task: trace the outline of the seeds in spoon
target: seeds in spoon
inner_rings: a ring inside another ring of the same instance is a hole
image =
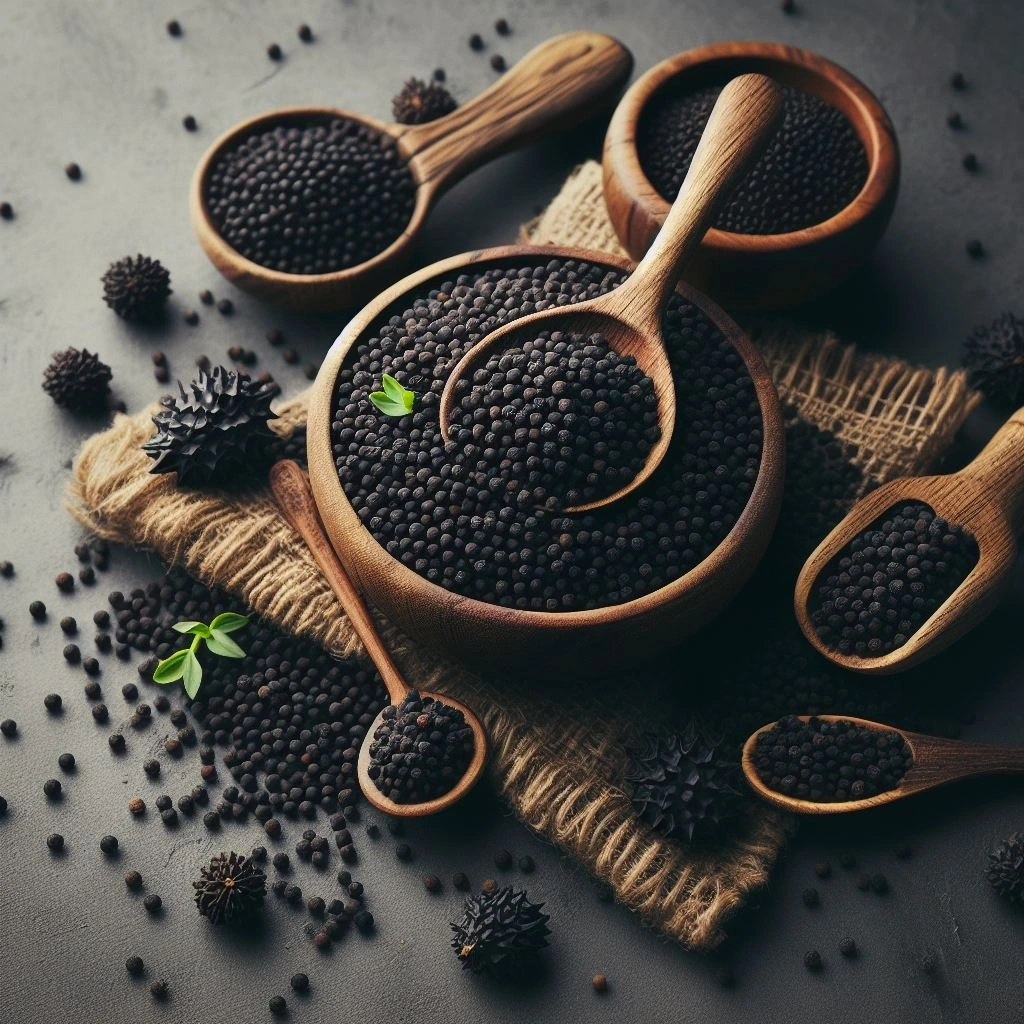
[[[337,271],[363,263],[389,246],[409,223],[415,199],[415,183],[391,140],[356,120],[334,117],[305,125],[285,124],[253,132],[220,151],[209,172],[205,197],[210,218],[223,239],[243,256],[267,268],[294,274],[316,274]]]
[[[421,803],[441,796],[449,791],[463,776],[473,756],[474,737],[462,711],[430,697],[422,698],[418,691],[411,690],[399,706],[390,705],[384,709],[382,722],[374,732],[370,748],[369,777],[384,796],[396,803]]]
[[[867,658],[885,655],[904,646],[947,598],[957,589],[978,561],[978,547],[972,536],[961,527],[950,524],[922,502],[909,502],[895,508],[852,540],[819,580],[809,604],[810,619],[821,642],[839,653]]]
[[[896,788],[913,763],[911,751],[900,733],[894,730],[864,727],[847,720],[828,721],[813,717],[806,721],[788,715],[758,735],[754,748],[753,763],[757,776],[772,791],[807,801],[830,803],[864,799]]]
[[[536,339],[491,355],[484,365],[456,383],[457,403],[451,426],[451,440],[467,452],[476,446],[475,465],[467,466],[468,476],[495,493],[495,505],[549,511],[590,502],[628,485],[643,467],[648,452],[660,436],[653,382],[630,356],[620,356],[599,333],[588,336],[557,331],[541,333]],[[496,478],[501,482],[497,490],[489,484]]]

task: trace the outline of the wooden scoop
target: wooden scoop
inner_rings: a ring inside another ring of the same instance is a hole
[[[742,753],[742,769],[749,785],[760,797],[781,808],[795,813],[821,815],[853,812],[887,804],[954,781],[981,775],[1024,773],[1024,748],[991,746],[947,739],[908,731],[862,719],[838,715],[817,715],[818,719],[831,722],[848,721],[862,727],[901,734],[911,751],[913,763],[898,785],[893,789],[857,800],[838,802],[816,802],[789,796],[769,789],[757,775],[754,765],[755,746],[758,736],[774,726],[774,722],[758,730],[746,740]],[[805,722],[810,716],[798,716]]]
[[[299,532],[344,610],[352,626],[381,677],[393,705],[399,705],[413,687],[405,681],[378,633],[367,606],[345,570],[327,537],[317,511],[307,475],[295,461],[283,460],[273,464],[270,473],[271,489],[280,508],[293,527]],[[487,737],[481,722],[467,706],[452,697],[420,689],[421,696],[432,698],[460,710],[473,731],[474,753],[465,773],[452,789],[435,799],[417,804],[393,802],[382,794],[368,774],[370,759],[369,750],[374,733],[383,720],[383,709],[370,726],[361,746],[357,764],[357,777],[364,796],[372,805],[393,816],[418,817],[436,813],[459,801],[477,783],[485,764],[488,751]]]
[[[933,656],[973,628],[993,610],[1006,590],[1017,551],[1016,538],[1024,527],[1024,408],[1012,415],[973,462],[955,474],[902,478],[889,482],[861,499],[810,555],[799,574],[795,591],[795,614],[805,637],[822,655],[841,667],[867,674],[890,674],[902,671]],[[926,502],[937,515],[971,533],[979,548],[979,560],[961,584],[902,647],[874,659],[844,654],[821,643],[807,611],[818,580],[853,539],[900,504],[910,501]]]
[[[632,54],[614,38],[594,32],[575,32],[552,38],[534,49],[484,92],[449,114],[426,124],[411,126],[385,122],[332,107],[294,107],[272,111],[239,123],[217,139],[202,158],[193,177],[190,196],[191,218],[201,246],[220,273],[243,290],[280,306],[299,311],[321,311],[354,307],[395,281],[428,214],[442,193],[473,169],[548,132],[569,128],[611,104],[631,73]],[[299,125],[336,118],[358,121],[395,141],[416,185],[416,199],[409,225],[387,248],[359,265],[325,274],[301,275],[276,271],[245,258],[222,238],[209,216],[205,200],[207,176],[222,150],[250,134],[288,123]]]
[[[670,444],[675,423],[676,401],[671,369],[660,327],[664,312],[689,257],[695,252],[711,221],[770,140],[782,114],[781,93],[775,84],[763,75],[747,74],[731,80],[720,94],[675,201],[657,237],[634,271],[618,288],[595,299],[568,306],[552,308],[518,319],[490,333],[458,361],[444,387],[439,412],[442,435],[448,441],[457,380],[468,378],[497,351],[534,339],[543,331],[602,335],[617,354],[634,356],[639,367],[652,379],[657,400],[660,437],[648,453],[645,464],[629,484],[593,502],[565,509],[574,514],[609,505],[642,485],[659,466]]]

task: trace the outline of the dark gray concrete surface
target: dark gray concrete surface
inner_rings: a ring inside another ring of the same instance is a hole
[[[599,903],[592,882],[483,797],[465,814],[410,829],[417,862],[400,865],[387,841],[360,840],[362,877],[380,928],[374,942],[352,937],[322,958],[300,932],[302,917],[272,900],[263,929],[226,940],[197,920],[188,888],[199,864],[224,845],[242,848],[256,836],[209,839],[200,825],[169,838],[158,823],[129,821],[124,805],[131,793],[181,792],[195,768],[187,762],[163,786],[147,784],[138,770],[147,744],[157,746],[163,730],[132,738],[130,756],[114,761],[81,696],[83,676],[63,664],[57,618],[71,611],[83,623],[114,587],[128,589],[158,572],[143,556],[120,552],[94,594],[58,595],[52,577],[73,564],[80,531],[61,507],[70,457],[95,424],[75,420],[53,407],[38,388],[50,351],[72,344],[98,350],[114,367],[116,392],[134,409],[160,395],[148,355],[160,346],[182,376],[200,351],[220,358],[230,344],[252,345],[291,393],[305,382],[261,342],[267,327],[281,326],[308,360],[324,352],[343,319],[281,316],[230,290],[207,264],[187,224],[185,190],[195,161],[214,135],[241,117],[287,103],[333,103],[382,116],[403,77],[444,65],[458,98],[466,99],[494,78],[485,59],[468,51],[464,38],[505,14],[515,31],[497,46],[511,61],[548,35],[581,26],[609,31],[631,46],[639,71],[682,48],[727,38],[773,38],[818,50],[860,75],[888,107],[901,140],[904,182],[893,223],[873,262],[845,292],[803,315],[869,347],[933,365],[955,362],[964,332],[1023,300],[1024,10],[1018,1],[806,0],[795,18],[782,15],[776,0],[511,0],[490,6],[464,0],[306,0],[302,3],[6,0],[0,5],[0,198],[14,203],[17,218],[0,224],[0,450],[14,459],[0,474],[0,555],[17,563],[17,577],[0,581],[0,613],[6,621],[0,663],[0,716],[19,720],[21,739],[0,742],[0,790],[12,806],[0,825],[0,1021],[9,1024],[55,1020],[227,1023],[267,1020],[267,1000],[300,968],[313,978],[309,1000],[290,999],[292,1020],[391,1022],[565,1021],[688,1022],[949,1022],[1005,1024],[1024,1018],[1024,917],[996,899],[982,876],[991,843],[1024,825],[1024,794],[1014,780],[953,790],[872,818],[807,826],[785,854],[768,888],[736,924],[730,957],[739,978],[734,992],[716,986],[713,963],[660,940],[624,909]],[[489,859],[502,846],[537,858],[529,893],[549,906],[554,934],[544,971],[527,985],[499,986],[461,975],[447,946],[447,921],[458,912],[455,895],[428,896],[418,876],[466,869],[476,881],[495,873]],[[571,133],[495,163],[450,193],[422,242],[421,261],[513,238],[518,224],[549,198],[570,166],[599,147],[601,128]],[[1000,612],[946,663],[978,697],[978,716],[967,735],[998,742],[1024,741],[1020,629],[1024,592],[1019,584]],[[172,269],[178,314],[206,286],[238,302],[233,320],[203,310],[202,326],[142,330],[121,324],[100,303],[99,277],[110,260],[136,250],[159,256]],[[892,881],[885,899],[857,892],[846,874],[815,884],[811,865],[846,848]],[[63,749],[76,753],[80,767],[61,806],[48,806],[40,789]],[[163,919],[151,922],[120,880],[128,865],[138,866],[167,906]],[[137,951],[173,991],[163,1007],[124,974],[124,958]],[[111,662],[102,679],[116,721],[124,715],[118,689],[136,671]],[[103,861],[96,842],[108,830],[121,836],[124,855],[116,865]],[[51,689],[65,694],[67,713],[51,720],[40,700]],[[56,828],[66,834],[70,852],[54,861],[43,841]],[[828,961],[820,977],[806,974],[801,957],[816,946]],[[48,626],[32,624],[26,606],[39,596],[52,608]],[[835,948],[845,934],[857,938],[863,957],[844,963]],[[963,254],[966,238],[981,237],[991,256],[977,264]],[[810,883],[822,890],[822,909],[806,910],[798,895]],[[982,440],[995,421],[986,413],[973,418],[970,437]],[[969,148],[981,157],[981,173],[966,175],[959,158]],[[588,981],[597,970],[609,975],[612,991],[600,998]],[[317,42],[305,47],[294,36],[301,20],[315,27]],[[61,170],[72,159],[84,167],[84,181],[70,184]],[[962,96],[946,84],[957,67],[971,80]],[[185,36],[172,41],[162,27],[170,16],[182,20]],[[952,134],[944,118],[956,106],[968,129]],[[288,54],[278,67],[263,54],[273,40]],[[179,125],[186,112],[197,116],[202,130],[190,136]],[[893,851],[906,838],[915,856],[899,862]],[[937,959],[932,977],[918,967],[925,953]]]

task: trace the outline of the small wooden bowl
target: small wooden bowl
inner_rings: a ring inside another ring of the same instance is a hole
[[[703,311],[736,347],[753,381],[760,406],[764,440],[760,467],[749,501],[732,530],[701,564],[660,590],[622,604],[590,610],[551,613],[510,608],[461,596],[429,582],[388,554],[361,523],[344,492],[334,465],[330,427],[337,375],[349,351],[366,329],[384,315],[404,309],[400,301],[412,290],[474,268],[547,261],[553,257],[583,260],[629,272],[633,267],[627,260],[596,251],[555,247],[506,246],[459,255],[428,266],[391,286],[355,316],[329,350],[314,385],[308,417],[307,444],[310,479],[320,516],[333,546],[367,599],[418,642],[430,646],[480,672],[529,673],[530,678],[560,679],[617,671],[671,648],[714,618],[746,582],[762,556],[775,526],[781,500],[784,468],[784,437],[777,393],[764,362],[750,341],[719,307],[685,284],[676,291]]]
[[[771,235],[741,234],[710,228],[687,271],[685,279],[730,309],[774,309],[795,306],[832,288],[865,258],[877,243],[889,222],[898,192],[900,161],[894,129],[879,101],[859,80],[837,65],[816,54],[777,43],[730,42],[698,47],[661,62],[632,84],[617,107],[606,136],[603,157],[604,194],[609,215],[621,243],[636,260],[644,254],[667,215],[670,205],[655,189],[642,169],[635,144],[642,109],[661,88],[682,83],[696,90],[748,72],[757,72],[816,96],[838,108],[850,121],[868,156],[868,175],[860,192],[848,206],[824,222],[798,231]]]

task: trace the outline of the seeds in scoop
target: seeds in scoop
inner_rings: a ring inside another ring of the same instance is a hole
[[[421,698],[418,691],[411,690],[398,708],[392,704],[384,709],[382,721],[375,732],[370,748],[369,776],[381,793],[396,803],[422,803],[447,793],[463,776],[473,755],[474,743],[472,729],[467,725],[462,711],[429,697]]]
[[[641,492],[596,513],[572,517],[509,507],[502,496],[509,481],[476,474],[477,458],[454,459],[440,438],[437,407],[452,364],[491,330],[525,312],[593,298],[621,282],[621,272],[577,261],[551,260],[542,265],[477,270],[405,298],[406,310],[370,325],[339,372],[331,433],[339,479],[362,522],[388,552],[427,580],[468,597],[523,609],[556,611],[616,605],[656,590],[689,571],[714,549],[740,516],[758,474],[762,437],[760,412],[752,383],[737,352],[706,317],[693,307],[672,299],[662,325],[675,380],[680,428],[662,465]],[[380,384],[380,365],[419,396],[413,414],[401,418],[375,415],[367,396]]]
[[[812,94],[783,85],[783,119],[777,133],[715,221],[715,227],[736,233],[761,234],[787,233],[821,223],[848,206],[866,181],[868,166],[864,148],[844,113]],[[694,91],[684,91],[670,84],[658,91],[644,108],[638,125],[636,145],[641,167],[658,193],[669,203],[675,199],[722,86],[713,85]]]
[[[809,603],[810,620],[823,644],[844,653],[866,658],[882,656],[902,647],[960,585],[978,560],[977,542],[962,527],[950,524],[921,501],[899,505],[851,541],[819,580]]]
[[[209,173],[206,200],[212,222],[225,241],[245,257],[271,269],[297,274],[316,274],[341,270],[364,262],[392,244],[409,222],[415,198],[415,183],[392,142],[361,123],[339,117],[302,126],[282,125],[248,135],[220,152]],[[294,196],[299,202],[281,202],[280,196]]]

